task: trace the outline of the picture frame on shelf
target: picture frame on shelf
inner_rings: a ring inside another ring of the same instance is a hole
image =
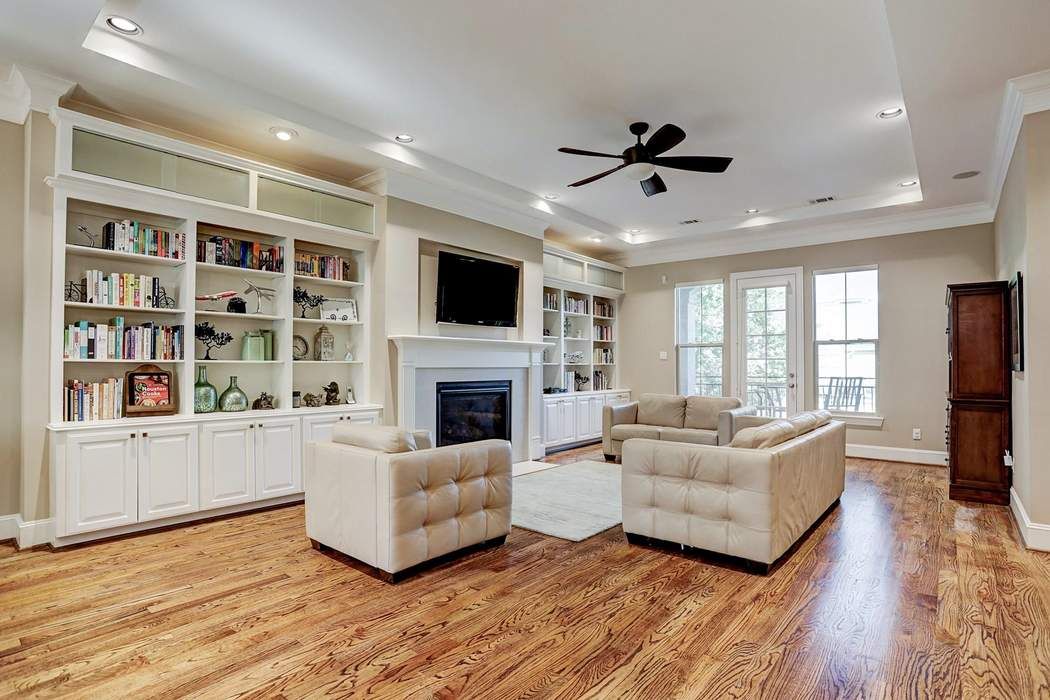
[[[355,323],[359,321],[357,302],[351,298],[330,298],[321,303],[321,319],[323,320],[347,323]]]
[[[176,384],[173,380],[173,373],[154,364],[143,364],[125,373],[125,389],[123,415],[129,417],[175,415],[178,411]]]

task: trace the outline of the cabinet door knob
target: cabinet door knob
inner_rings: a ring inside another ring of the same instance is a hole
[[[130,439],[134,439],[136,436],[135,432],[130,434]]]
[[[143,432],[142,435],[142,437],[148,437],[148,432]]]

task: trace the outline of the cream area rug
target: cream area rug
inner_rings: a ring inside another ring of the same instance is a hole
[[[622,523],[620,464],[583,461],[516,476],[513,480],[512,522],[513,526],[576,542],[586,539]]]

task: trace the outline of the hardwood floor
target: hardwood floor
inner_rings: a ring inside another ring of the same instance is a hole
[[[311,548],[303,528],[303,508],[296,506],[58,552],[0,550],[0,694],[4,697],[348,697],[613,698],[840,697],[1033,698],[1050,696],[1050,556],[1022,549],[1006,508],[949,502],[945,469],[850,459],[842,504],[772,576],[758,577],[665,552],[628,545],[618,528],[577,544],[515,529],[504,547],[482,552],[391,587]],[[555,457],[601,459],[600,449],[587,448]]]

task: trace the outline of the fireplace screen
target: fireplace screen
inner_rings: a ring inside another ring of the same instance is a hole
[[[511,381],[470,381],[466,382],[440,382],[436,384],[437,402],[436,412],[437,422],[437,446],[443,446],[496,438],[510,440],[511,436]]]

